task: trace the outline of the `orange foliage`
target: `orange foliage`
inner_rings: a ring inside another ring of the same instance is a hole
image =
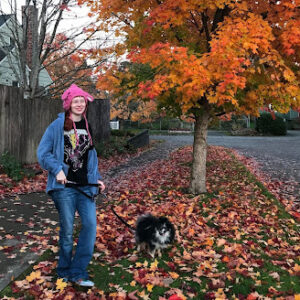
[[[167,0],[163,1],[151,0],[147,1],[99,0],[78,0],[79,4],[87,3],[94,14],[98,14],[99,19],[103,20],[103,30],[108,30],[113,26],[118,26],[118,35],[126,36],[126,41],[115,46],[110,50],[121,56],[126,49],[130,52],[127,58],[134,63],[149,64],[154,71],[154,77],[142,81],[135,87],[123,86],[119,84],[125,76],[134,76],[130,74],[121,74],[116,66],[111,67],[99,78],[98,86],[115,93],[123,89],[130,90],[131,99],[144,99],[152,102],[147,109],[152,110],[157,105],[163,108],[171,92],[176,95],[173,100],[173,105],[180,108],[180,113],[188,115],[204,106],[212,116],[217,112],[233,112],[257,115],[260,107],[271,104],[274,109],[286,113],[291,107],[295,108],[300,107],[299,70],[299,57],[300,35],[299,10],[300,0],[283,0],[279,2],[264,0],[260,1],[250,0],[233,1],[229,0]]]

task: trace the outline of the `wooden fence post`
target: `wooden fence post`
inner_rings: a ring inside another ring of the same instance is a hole
[[[90,103],[89,102],[89,106],[87,116],[89,122],[92,128],[94,142],[95,144],[104,141],[108,140],[110,136],[110,103],[109,99],[94,99],[96,100]]]

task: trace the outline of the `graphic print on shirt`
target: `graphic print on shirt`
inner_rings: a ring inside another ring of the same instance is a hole
[[[84,154],[88,151],[90,146],[89,137],[86,129],[77,129],[78,140],[78,144],[76,147],[76,137],[74,129],[73,129],[69,131],[64,131],[64,140],[65,144],[64,151],[65,162],[70,166],[73,172],[75,172],[82,168],[84,160]]]

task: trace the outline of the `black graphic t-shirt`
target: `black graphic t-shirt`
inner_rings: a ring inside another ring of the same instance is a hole
[[[88,152],[91,148],[88,133],[86,129],[85,119],[80,120],[82,121],[75,122],[78,139],[78,144],[76,147],[76,137],[74,129],[68,131],[64,131],[64,162],[69,166],[69,170],[67,176],[67,180],[82,184],[88,184],[87,177],[87,170]],[[90,125],[89,127],[90,133],[91,133]]]

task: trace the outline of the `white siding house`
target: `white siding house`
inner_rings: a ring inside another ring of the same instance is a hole
[[[13,37],[11,35],[11,31],[14,15],[0,15],[0,85],[16,86],[20,86],[20,85],[13,69],[15,69],[19,75],[18,68],[17,52],[16,50]],[[46,70],[47,69],[41,69],[39,76],[39,86],[47,88],[52,82],[51,78]],[[20,37],[22,33],[22,29],[20,25],[20,33]],[[28,73],[30,70],[27,65]]]

